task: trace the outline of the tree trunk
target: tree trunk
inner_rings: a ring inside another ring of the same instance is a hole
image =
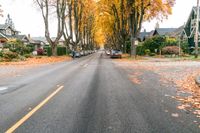
[[[57,45],[52,45],[52,56],[57,56]]]
[[[131,57],[136,57],[136,47],[135,42],[137,39],[133,36],[135,35],[131,35]]]

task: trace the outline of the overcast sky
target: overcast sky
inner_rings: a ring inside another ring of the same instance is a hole
[[[39,11],[37,8],[37,6],[33,4],[33,0],[0,0],[1,9],[5,10],[4,11],[3,13],[4,17],[0,17],[0,23],[2,24],[4,23],[8,13],[11,17],[12,18],[15,25],[15,28],[19,31],[21,31],[21,34],[27,34],[25,35],[31,34],[32,37],[40,36],[44,36],[44,27],[43,20]],[[189,15],[193,6],[196,6],[196,0],[176,0],[176,4],[173,8],[173,14],[168,17],[168,20],[163,20],[163,22],[159,22],[160,26],[160,27],[164,28],[168,27],[169,28],[176,28],[182,25],[186,22]],[[153,20],[150,22],[146,22],[143,24],[143,28],[144,28],[148,31],[153,30],[157,21],[158,20]],[[51,26],[51,31],[52,35],[56,35],[55,34],[56,29],[52,28],[55,26]]]

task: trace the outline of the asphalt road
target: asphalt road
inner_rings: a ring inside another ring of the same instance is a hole
[[[10,131],[7,129],[13,129],[14,132],[21,133],[105,133],[199,133],[200,131],[199,125],[194,123],[198,119],[190,113],[188,113],[181,111],[176,108],[178,102],[165,96],[170,93],[172,96],[175,92],[175,88],[168,88],[159,84],[159,77],[155,74],[146,72],[146,76],[149,76],[149,80],[141,85],[134,84],[129,80],[127,71],[114,65],[111,59],[110,59],[100,52],[89,56],[74,60],[70,62],[64,62],[33,69],[17,77],[13,77],[2,79],[0,83],[2,90],[0,88],[0,132]],[[29,114],[28,118],[23,117]]]

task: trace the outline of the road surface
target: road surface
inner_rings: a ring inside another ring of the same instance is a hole
[[[128,71],[116,66],[104,53],[99,52],[92,55],[71,61],[72,62],[64,62],[32,69],[16,77],[5,78],[0,81],[0,132],[33,133],[199,133],[200,131],[199,125],[194,123],[200,121],[190,113],[187,113],[177,109],[177,102],[173,99],[166,97],[166,94],[175,95],[176,89],[174,88],[168,88],[159,84],[159,78],[156,74],[150,73],[146,73],[146,76],[149,76],[149,80],[141,85],[134,84],[129,80]]]

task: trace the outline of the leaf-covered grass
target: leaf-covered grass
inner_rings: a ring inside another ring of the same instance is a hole
[[[58,62],[67,61],[71,60],[71,57],[67,56],[50,57],[45,56],[38,56],[31,58],[27,58],[26,60],[22,61],[17,61],[19,62],[14,61],[8,62],[0,62],[0,65],[30,65],[45,64],[54,63]]]

